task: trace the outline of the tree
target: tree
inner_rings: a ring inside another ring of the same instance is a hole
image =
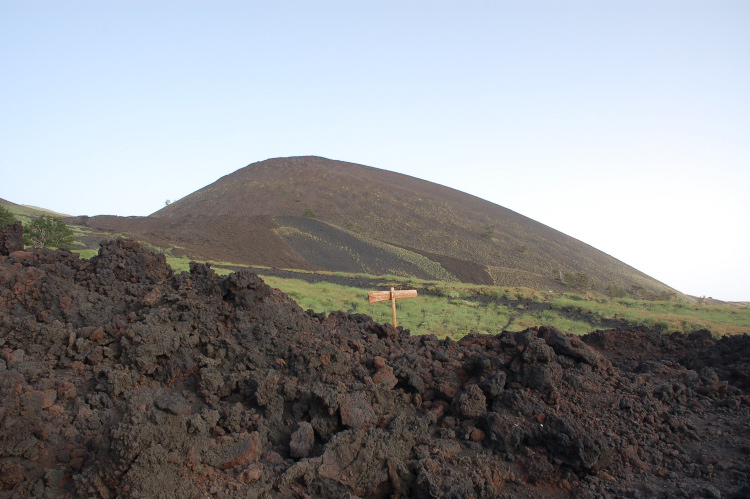
[[[39,247],[71,248],[74,239],[74,235],[71,229],[65,223],[61,218],[46,215],[42,215],[28,223],[24,229],[24,243]]]
[[[591,282],[589,276],[584,272],[578,272],[574,273],[570,272],[565,272],[565,279],[563,282],[569,287],[583,291],[588,290],[591,286]]]
[[[15,215],[3,206],[0,206],[0,227],[4,226],[11,223],[15,221]]]

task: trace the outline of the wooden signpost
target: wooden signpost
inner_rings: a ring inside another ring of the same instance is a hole
[[[396,299],[416,297],[417,295],[417,290],[395,290],[392,286],[390,291],[376,291],[368,293],[369,302],[370,304],[390,300],[392,304],[393,322],[393,326],[397,328],[396,305]]]

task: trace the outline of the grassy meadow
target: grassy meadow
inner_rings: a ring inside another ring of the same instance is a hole
[[[509,322],[510,318],[507,308],[496,304],[480,305],[475,302],[443,296],[422,295],[415,298],[397,300],[397,312],[399,324],[415,334],[434,334],[440,337],[448,336],[457,339],[471,331],[498,332]],[[302,308],[329,313],[336,310],[342,310],[351,313],[362,313],[372,316],[377,322],[388,323],[392,321],[390,302],[384,302],[369,304],[366,290],[324,282],[310,283],[296,279],[285,279],[274,277],[263,277],[268,284],[285,292],[296,301]]]
[[[585,294],[540,292],[526,288],[509,288],[423,281],[393,278],[394,284],[401,288],[412,287],[421,291],[418,297],[397,301],[398,323],[413,334],[431,334],[458,339],[471,332],[496,334],[503,330],[519,331],[532,326],[552,325],[567,333],[582,334],[598,329],[607,329],[607,321],[646,327],[666,333],[709,329],[716,337],[727,334],[750,333],[750,306],[693,304],[674,301],[654,301],[614,298]],[[311,283],[301,280],[266,276],[264,280],[270,285],[285,292],[303,308],[328,313],[337,310],[370,315],[378,322],[392,322],[390,302],[368,303],[366,290],[325,282]]]

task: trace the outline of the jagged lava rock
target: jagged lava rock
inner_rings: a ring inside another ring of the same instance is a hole
[[[16,221],[0,227],[0,255],[8,255],[16,251],[23,250],[24,246],[23,239],[23,227],[21,221]]]
[[[0,256],[0,497],[690,497],[718,492],[723,497],[743,497],[750,489],[747,354],[750,344],[747,336],[717,340],[701,334],[656,338],[646,330],[597,332],[580,339],[547,327],[490,335],[470,334],[457,342],[432,336],[410,337],[408,331],[374,323],[368,315],[303,311],[295,302],[248,271],[218,277],[208,264],[191,263],[190,273],[173,274],[164,257],[129,240],[103,241],[98,256],[86,261],[71,252],[31,249]],[[639,357],[615,347],[626,340],[639,343]]]

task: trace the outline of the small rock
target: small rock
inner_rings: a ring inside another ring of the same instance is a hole
[[[103,327],[100,327],[91,332],[88,338],[91,341],[97,342],[105,338],[106,334]]]
[[[35,428],[34,432],[35,436],[41,440],[46,441],[52,433],[52,426],[49,424],[41,424]]]
[[[69,463],[71,459],[71,454],[70,450],[66,449],[63,449],[58,452],[56,456],[56,460],[61,463]]]
[[[39,390],[32,390],[22,395],[21,402],[25,410],[34,411],[45,409],[53,405],[57,397],[57,393],[53,390],[37,391]]]
[[[470,439],[475,442],[479,442],[484,440],[485,438],[485,434],[482,430],[478,429],[474,429],[471,433],[470,435]]]
[[[261,449],[261,440],[258,432],[253,432],[249,434],[244,433],[218,438],[218,448],[211,449],[207,452],[205,461],[212,466],[222,469],[234,468],[236,466],[246,465],[257,460]]]
[[[382,383],[388,386],[389,390],[390,389],[394,388],[398,382],[398,380],[393,373],[393,369],[389,366],[385,366],[380,368],[376,374],[372,378],[374,383]]]
[[[76,471],[80,471],[82,469],[84,462],[84,460],[82,457],[81,457],[70,459],[69,466]]]
[[[377,421],[377,416],[368,402],[359,393],[353,394],[345,394],[339,397],[339,407],[342,424],[351,428],[358,429],[365,429],[374,425]]]
[[[462,418],[466,418],[473,419],[478,417],[482,414],[486,412],[487,408],[485,395],[480,388],[475,383],[466,387],[464,391],[458,396],[458,411]]]
[[[96,365],[102,362],[104,358],[103,351],[102,347],[95,347],[86,357],[87,362],[91,365]]]
[[[283,463],[283,459],[280,454],[272,450],[268,451],[262,455],[262,459],[267,462],[273,464],[279,464]]]
[[[493,398],[498,397],[504,391],[507,378],[507,374],[503,371],[499,370],[487,379],[480,383],[480,388],[485,392],[488,397]]]
[[[712,485],[708,485],[704,490],[705,496],[710,499],[721,499],[722,495],[719,489],[715,487]]]
[[[148,307],[152,307],[160,301],[162,297],[162,292],[157,288],[152,289],[141,301],[143,305]]]
[[[6,359],[7,368],[11,369],[15,367],[19,363],[24,361],[25,355],[23,349],[17,349],[7,354]]]
[[[192,412],[184,397],[176,394],[170,393],[169,394],[165,394],[157,398],[154,402],[155,406],[160,409],[171,413],[175,415],[188,415]]]
[[[314,431],[312,425],[307,422],[300,422],[297,430],[291,435],[290,450],[290,455],[295,458],[304,458],[309,456],[312,450],[314,442]]]
[[[425,407],[429,408],[429,412],[435,414],[436,420],[438,420],[443,417],[449,407],[449,405],[446,401],[442,400],[437,400],[429,404],[429,407],[425,403]]]
[[[257,464],[253,464],[247,468],[239,475],[238,480],[244,483],[254,483],[258,481],[262,477],[263,469],[261,465]]]

